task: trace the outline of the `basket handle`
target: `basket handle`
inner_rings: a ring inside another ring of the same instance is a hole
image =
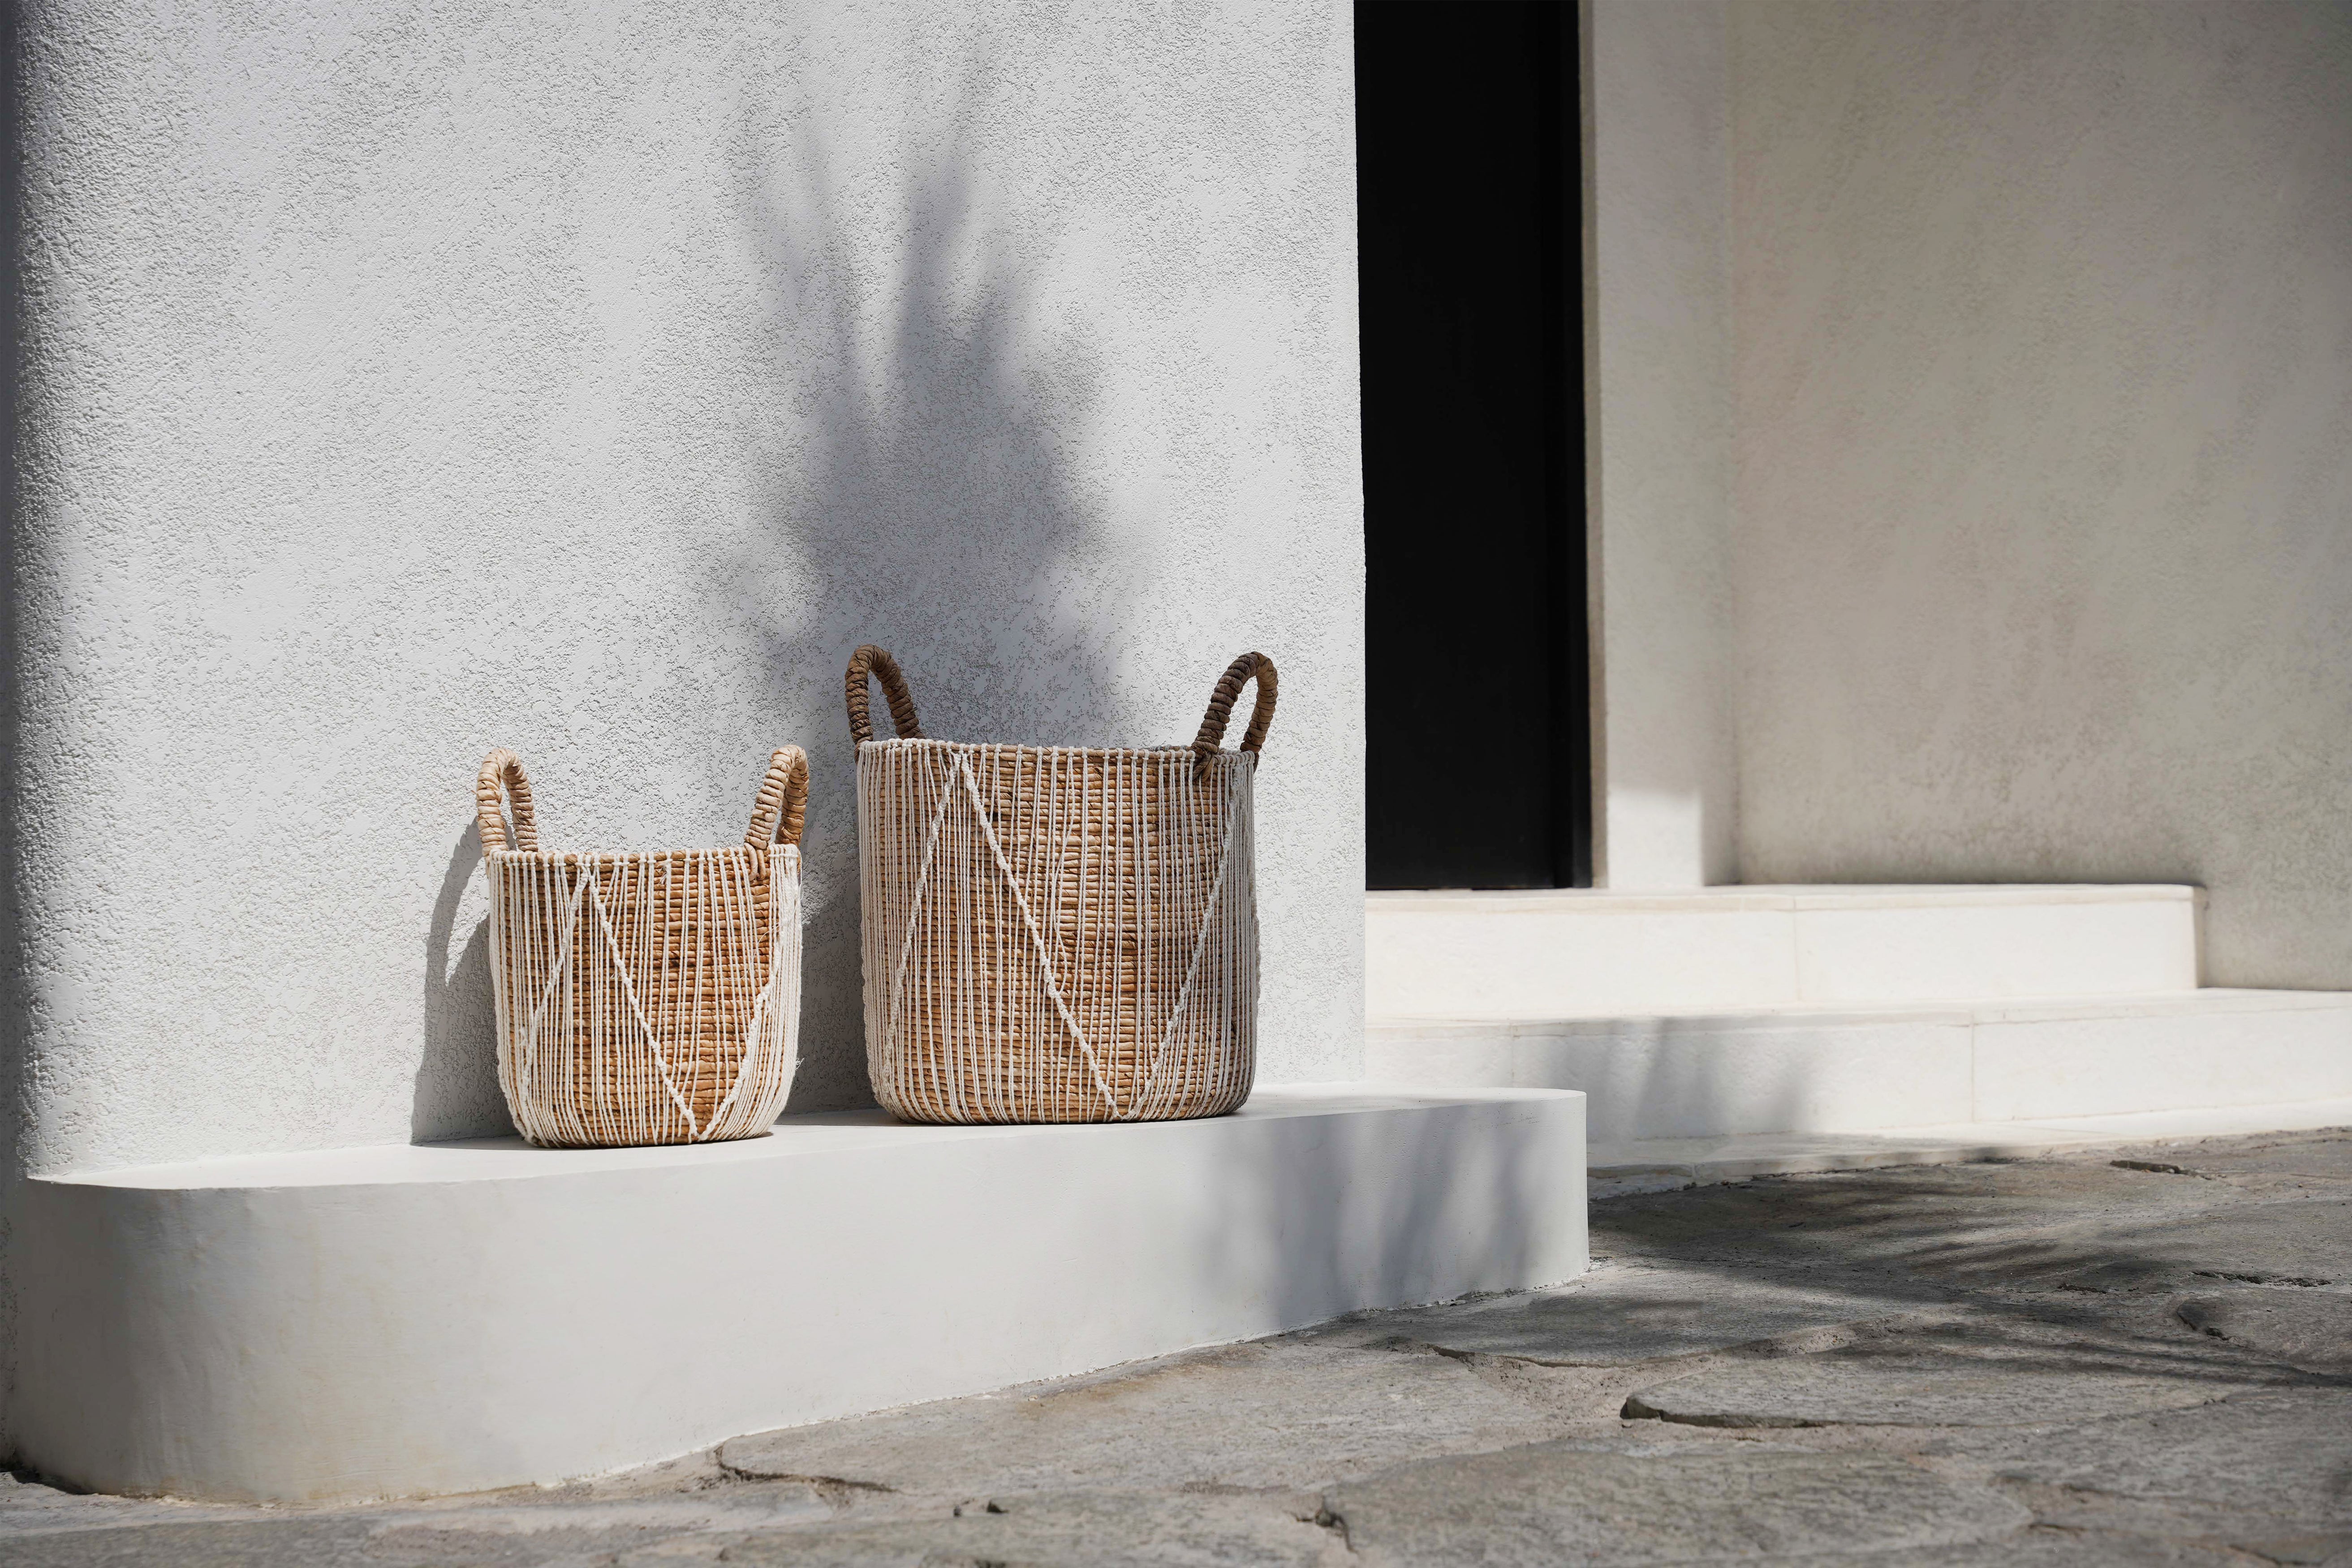
[[[477,784],[478,826],[484,854],[507,848],[506,826],[501,809],[501,792],[512,800],[516,848],[535,853],[539,847],[530,782],[517,754],[502,747],[492,752],[481,764]]]
[[[804,752],[797,746],[786,746],[773,751],[744,839],[748,847],[763,850],[772,843],[798,846],[802,835],[809,790],[809,767]]]
[[[1203,764],[1217,752],[1222,743],[1234,701],[1244,685],[1255,679],[1257,689],[1250,719],[1239,749],[1245,753],[1259,752],[1276,706],[1278,682],[1276,668],[1270,658],[1261,653],[1250,652],[1237,658],[1220,679],[1213,694],[1192,749]]]
[[[906,681],[895,658],[880,647],[869,644],[859,647],[851,657],[845,678],[845,691],[849,724],[855,746],[872,742],[874,737],[869,710],[868,674],[879,679],[890,710],[895,733],[900,739],[924,739]]]

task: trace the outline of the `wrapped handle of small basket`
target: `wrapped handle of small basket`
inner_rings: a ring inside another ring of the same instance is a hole
[[[530,786],[518,755],[503,748],[493,751],[481,764],[477,784],[478,827],[484,854],[508,848],[501,795],[511,800],[514,819],[515,848],[535,853],[539,848]]]
[[[485,854],[508,848],[501,795],[511,801],[514,818],[515,848],[532,853],[539,849],[532,798],[527,774],[515,752],[502,749],[493,752],[481,764],[477,784],[478,827]],[[751,848],[765,848],[772,841],[797,846],[803,829],[810,773],[804,752],[798,747],[783,747],[773,752],[744,840]]]
[[[1192,748],[1203,764],[1220,750],[1234,704],[1244,686],[1255,679],[1258,689],[1240,751],[1255,754],[1260,751],[1276,706],[1278,679],[1273,662],[1262,653],[1249,652],[1236,658],[1217,683]]]
[[[855,745],[862,745],[875,740],[869,712],[868,676],[879,679],[889,707],[896,736],[901,739],[923,739],[916,710],[900,667],[890,654],[876,645],[864,645],[852,655],[845,673],[845,691],[848,720]]]
[[[774,750],[744,838],[748,847],[765,850],[772,842],[797,846],[801,839],[809,789],[809,766],[803,751],[795,745]]]

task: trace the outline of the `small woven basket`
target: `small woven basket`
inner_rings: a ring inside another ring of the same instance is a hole
[[[1253,1083],[1259,968],[1251,792],[1258,754],[1276,706],[1274,665],[1255,652],[1235,660],[1218,684],[1191,747],[1086,749],[945,742],[923,737],[901,670],[887,652],[869,645],[852,656],[845,683],[849,722],[856,744],[866,1035],[873,1089],[884,1107],[909,1121],[976,1123],[1168,1120],[1223,1114],[1245,1101]],[[1234,700],[1252,679],[1258,693],[1240,751],[1220,749]],[[868,716],[868,674],[881,680],[898,738],[877,742]]]
[[[796,1069],[801,956],[800,839],[806,801],[809,768],[799,747],[774,752],[742,845],[721,849],[581,854],[540,849],[529,780],[512,752],[493,752],[478,775],[478,817],[492,905],[489,923],[500,1085],[519,1131],[533,1144],[604,1146],[693,1142],[757,1136],[776,1120]],[[509,848],[500,794],[512,801],[515,844]]]

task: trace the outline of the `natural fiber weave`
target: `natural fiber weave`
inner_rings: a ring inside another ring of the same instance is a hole
[[[1254,1077],[1258,974],[1252,789],[1258,752],[1276,707],[1276,671],[1262,654],[1244,655],[1225,672],[1192,746],[1118,750],[952,743],[923,738],[902,674],[888,654],[868,646],[852,657],[845,693],[857,752],[866,1026],[869,1070],[877,1100],[902,1119],[942,1123],[1164,1120],[1222,1114],[1246,1100]],[[1252,678],[1259,690],[1241,751],[1219,749],[1234,699]],[[869,672],[882,680],[899,739],[874,740],[866,689]]]
[[[490,936],[500,1084],[519,1131],[540,1145],[634,1145],[714,1141],[757,1135],[776,1120],[796,1069],[801,955],[800,836],[806,804],[808,763],[798,747],[774,752],[743,845],[722,849],[582,855],[540,850],[529,781],[512,752],[493,752],[478,777],[478,817],[491,898]],[[509,848],[501,790],[512,803],[515,847]]]

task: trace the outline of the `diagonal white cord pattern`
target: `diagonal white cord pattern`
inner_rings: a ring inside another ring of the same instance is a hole
[[[1137,1120],[1213,1113],[1245,1099],[1254,1071],[1258,960],[1251,801],[1255,756],[1221,752],[1203,767],[1188,748],[1127,752],[891,741],[859,747],[860,873],[868,1065],[877,1094],[890,1110],[919,1120],[961,1121]]]
[[[487,857],[491,900],[490,936],[500,1083],[520,1131],[531,1142],[551,1144],[630,1144],[707,1141],[751,1135],[774,1121],[796,1073],[801,943],[800,855],[795,846],[592,856],[500,849]]]

